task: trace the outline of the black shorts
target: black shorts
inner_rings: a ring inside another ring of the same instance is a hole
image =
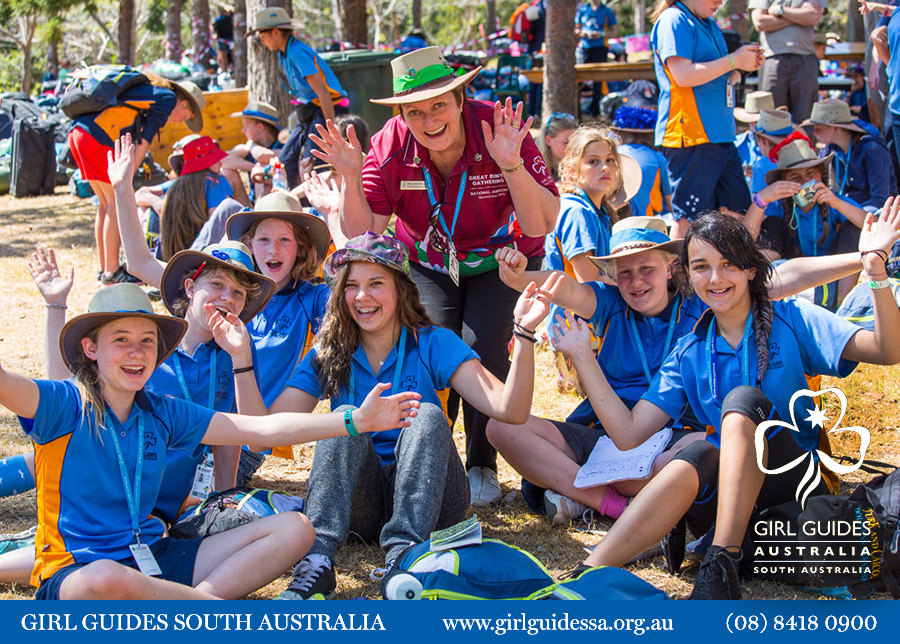
[[[608,434],[601,427],[590,427],[574,423],[550,420],[553,425],[559,430],[568,446],[572,449],[579,465],[585,464],[598,439]],[[679,440],[692,432],[684,429],[673,430],[673,436],[665,448],[668,449]]]

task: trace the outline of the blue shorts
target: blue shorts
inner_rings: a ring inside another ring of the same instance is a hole
[[[162,572],[159,578],[189,586],[192,586],[194,567],[198,550],[203,538],[180,540],[164,537],[151,544],[150,548]],[[70,565],[56,571],[49,579],[43,581],[36,594],[34,599],[43,600],[60,600],[59,591],[66,577],[89,564],[84,563]],[[138,570],[136,563],[132,557],[117,561],[124,565]]]
[[[743,173],[743,166],[736,147],[733,143],[707,143],[694,146],[679,148],[661,148],[667,162],[672,191],[672,208],[674,220],[685,219],[692,221],[703,212],[723,207],[742,214],[750,207],[751,197]]]

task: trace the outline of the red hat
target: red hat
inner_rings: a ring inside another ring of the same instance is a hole
[[[221,150],[211,137],[207,136],[202,136],[186,144],[183,149],[184,166],[181,174],[183,175],[200,171],[205,170],[217,162],[227,157],[227,153]]]

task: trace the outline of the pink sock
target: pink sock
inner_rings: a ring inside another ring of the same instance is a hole
[[[628,499],[617,492],[612,486],[606,488],[605,494],[598,507],[599,513],[614,519],[618,519],[621,516],[628,504]]]

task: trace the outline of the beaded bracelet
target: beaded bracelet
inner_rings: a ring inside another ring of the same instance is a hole
[[[345,410],[344,415],[344,423],[346,431],[349,436],[357,436],[359,433],[357,429],[354,424],[352,417],[352,412],[357,408],[352,407]]]

